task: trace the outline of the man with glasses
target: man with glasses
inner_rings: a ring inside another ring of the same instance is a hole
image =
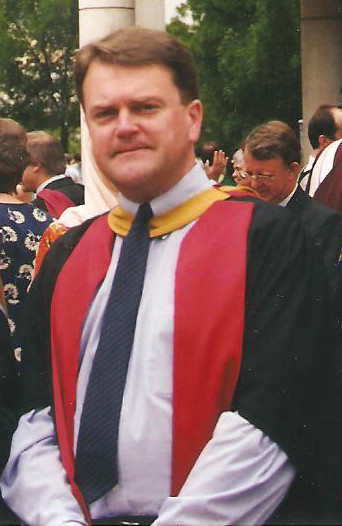
[[[330,283],[335,288],[341,274],[337,266],[341,252],[342,234],[342,215],[326,207],[310,197],[304,192],[297,182],[301,157],[301,146],[293,130],[285,123],[278,121],[270,121],[256,127],[246,138],[244,154],[246,170],[244,175],[247,182],[265,201],[285,207],[291,210],[296,214],[322,254]]]

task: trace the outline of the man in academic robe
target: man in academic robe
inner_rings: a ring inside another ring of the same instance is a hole
[[[66,166],[64,154],[59,140],[47,132],[38,130],[27,133],[27,147],[30,157],[30,162],[23,174],[22,181],[23,190],[36,193],[33,203],[37,207],[47,211],[55,218],[59,218],[62,212],[69,207],[84,204],[84,185],[73,182],[73,179],[65,174]]]
[[[311,118],[308,125],[308,135],[313,151],[308,163],[299,176],[299,183],[305,192],[319,202],[332,209],[338,212],[342,212],[342,185],[341,181],[342,165],[342,147],[340,147],[342,135],[342,108],[337,106],[324,104],[318,107],[316,111]]]
[[[285,207],[295,213],[313,241],[315,246],[323,260],[329,281],[334,292],[342,276],[339,261],[341,255],[342,239],[342,215],[321,204],[307,195],[297,183],[301,154],[301,145],[294,131],[286,124],[280,121],[269,121],[254,128],[246,138],[244,155],[246,166],[246,175],[252,188],[260,194],[265,201]]]
[[[281,209],[247,196],[232,197],[211,185],[202,167],[195,163],[194,145],[199,137],[202,113],[193,62],[189,51],[173,37],[163,32],[132,28],[117,32],[78,51],[74,73],[79,97],[85,111],[94,157],[103,175],[117,187],[119,207],[70,231],[53,244],[32,287],[28,315],[29,351],[23,364],[24,408],[1,485],[4,498],[26,524],[93,524],[216,525],[335,521],[339,500],[339,421],[333,416],[341,398],[335,387],[338,366],[326,332],[327,304],[324,280],[310,242],[294,216]],[[129,270],[139,256],[133,250],[138,238],[142,254],[148,248],[141,292],[127,366],[111,369],[126,348],[121,335],[132,322],[128,304],[132,283],[142,272]],[[107,392],[117,389],[124,377],[118,428],[102,419],[104,410],[111,421],[117,400]],[[145,229],[139,221],[147,213],[149,242],[139,240]],[[89,412],[93,392],[105,402]],[[108,357],[97,380],[95,374],[104,355]],[[129,246],[132,256],[122,265]]]
[[[312,180],[313,174],[313,168],[324,149],[333,142],[342,138],[342,109],[336,105],[328,104],[323,104],[319,106],[311,117],[308,124],[308,137],[312,148],[312,152],[307,163],[300,173],[298,180],[302,188],[312,197],[321,181],[317,179],[316,174]]]
[[[317,201],[338,212],[342,213],[342,139],[334,141],[325,148],[317,158],[312,168],[310,176],[310,185],[305,187],[305,191]]]

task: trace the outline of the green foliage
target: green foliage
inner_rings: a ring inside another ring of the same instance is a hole
[[[0,115],[15,118],[29,130],[34,129],[59,130],[63,146],[67,147],[69,131],[77,126],[79,121],[79,109],[73,87],[71,62],[73,53],[78,46],[78,14],[77,3],[73,0],[0,0]]]
[[[172,20],[167,30],[190,46],[194,54],[199,73],[201,96],[204,106],[204,120],[202,140],[216,140],[220,146],[230,152],[236,149],[249,131],[256,125],[270,119],[283,120],[295,128],[301,115],[299,0],[195,0],[187,0],[178,11],[178,16]],[[189,22],[189,13],[193,16]]]

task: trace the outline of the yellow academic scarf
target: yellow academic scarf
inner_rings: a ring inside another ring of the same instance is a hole
[[[212,187],[194,196],[176,207],[157,217],[152,217],[149,223],[149,236],[152,238],[168,234],[183,227],[196,219],[206,211],[211,205],[217,201],[221,201],[231,197],[246,196],[258,196],[255,192],[249,188],[241,187],[238,188],[234,187],[223,186],[221,187]],[[108,222],[110,229],[120,236],[126,236],[132,224],[134,217],[118,205],[109,212],[108,217]]]

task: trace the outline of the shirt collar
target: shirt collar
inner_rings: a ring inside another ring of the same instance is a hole
[[[286,207],[289,202],[296,191],[298,186],[298,182],[295,186],[295,187],[291,193],[281,202],[277,205],[279,206]]]
[[[49,184],[52,182],[66,177],[65,174],[61,174],[59,175],[53,176],[49,178],[39,185],[39,186],[36,191],[36,195],[37,194],[41,191]]]
[[[197,162],[194,167],[179,181],[170,189],[166,192],[150,201],[154,216],[158,216],[163,214],[174,208],[192,197],[205,190],[212,187],[202,167]],[[128,199],[119,192],[118,197],[119,203],[122,208],[134,216],[139,208],[139,204]]]
[[[312,167],[316,157],[314,155],[310,155],[309,158],[308,162],[304,168],[303,169],[304,172],[310,171]]]

